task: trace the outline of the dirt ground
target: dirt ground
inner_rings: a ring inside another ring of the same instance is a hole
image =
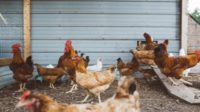
[[[141,112],[200,112],[200,105],[192,105],[178,99],[170,96],[165,89],[161,82],[157,80],[147,83],[146,80],[142,79],[137,79],[138,83],[137,82],[137,87],[140,94],[140,102]],[[71,86],[70,87],[68,82],[64,83],[56,83],[56,89],[50,89],[47,84],[38,82],[30,81],[26,87],[33,91],[38,91],[42,93],[45,93],[49,95],[55,99],[56,101],[64,103],[76,103],[84,98],[85,95],[84,90],[80,89],[74,93],[66,94],[65,92],[69,90]],[[16,109],[14,108],[18,100],[17,98],[22,94],[14,92],[18,89],[18,85],[17,84],[13,84],[1,89],[0,90],[0,112],[27,112],[23,109]],[[103,101],[110,97],[114,94],[117,85],[117,81],[115,81],[108,90],[104,92],[101,96]],[[93,102],[97,102],[97,98],[96,98],[91,101]]]

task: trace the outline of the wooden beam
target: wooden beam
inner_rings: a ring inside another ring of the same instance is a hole
[[[31,41],[30,32],[31,28],[30,25],[31,21],[30,23],[31,19],[30,21],[31,17],[30,19],[30,0],[24,0],[23,3],[23,17],[24,31],[24,59],[26,59],[29,55],[30,57],[31,51],[31,46],[30,39]]]
[[[183,48],[187,54],[188,42],[187,43],[188,40],[188,31],[187,33],[188,29],[188,19],[187,8],[188,0],[181,0],[181,48]]]
[[[0,58],[0,66],[2,66],[9,65],[11,63],[12,59],[8,58]]]

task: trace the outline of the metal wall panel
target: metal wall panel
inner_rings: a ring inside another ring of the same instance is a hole
[[[176,54],[178,53],[180,42],[180,0],[80,0],[71,0],[67,1],[63,0],[32,0],[32,47],[34,62],[42,64],[56,64],[59,57],[63,54],[64,44],[67,39],[71,39],[73,43],[74,48],[81,51],[90,56],[91,60],[90,64],[95,64],[98,57],[102,57],[105,65],[112,64],[116,64],[116,59],[120,57],[126,61],[131,60],[131,54],[127,52],[133,48],[135,48],[137,40],[143,40],[143,33],[146,32],[150,33],[154,38],[161,41],[165,39],[170,39],[169,51]]]
[[[22,0],[0,0],[0,12],[6,20],[8,24],[5,24],[0,18],[0,58],[11,57],[11,45],[17,42],[23,44],[23,24],[22,7]]]

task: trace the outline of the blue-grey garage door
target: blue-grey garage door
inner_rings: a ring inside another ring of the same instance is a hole
[[[180,0],[72,0],[68,1],[64,0],[32,0],[32,49],[34,60],[35,62],[43,64],[56,64],[58,60],[59,56],[63,54],[64,44],[66,39],[71,39],[73,43],[74,48],[83,52],[90,56],[91,60],[91,65],[95,63],[96,58],[102,57],[105,65],[112,64],[116,63],[116,59],[119,57],[127,61],[131,59],[131,54],[127,52],[131,49],[136,47],[136,43],[138,39],[143,39],[143,33],[146,32],[150,33],[154,38],[159,40],[170,39],[169,51],[173,53],[177,53],[179,48],[180,34]]]

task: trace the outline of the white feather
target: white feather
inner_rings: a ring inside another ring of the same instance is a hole
[[[183,71],[183,75],[184,77],[188,77],[188,75],[190,72],[191,71],[189,67],[188,69],[187,69]],[[186,54],[183,48],[181,48],[179,52],[179,56],[186,56]]]
[[[97,59],[97,64],[95,65],[89,66],[88,65],[87,70],[98,71],[102,71],[103,66],[102,59],[100,58]]]
[[[169,53],[169,57],[173,57],[175,55],[173,53]]]
[[[181,48],[179,52],[179,56],[186,56],[186,54],[183,48]]]

